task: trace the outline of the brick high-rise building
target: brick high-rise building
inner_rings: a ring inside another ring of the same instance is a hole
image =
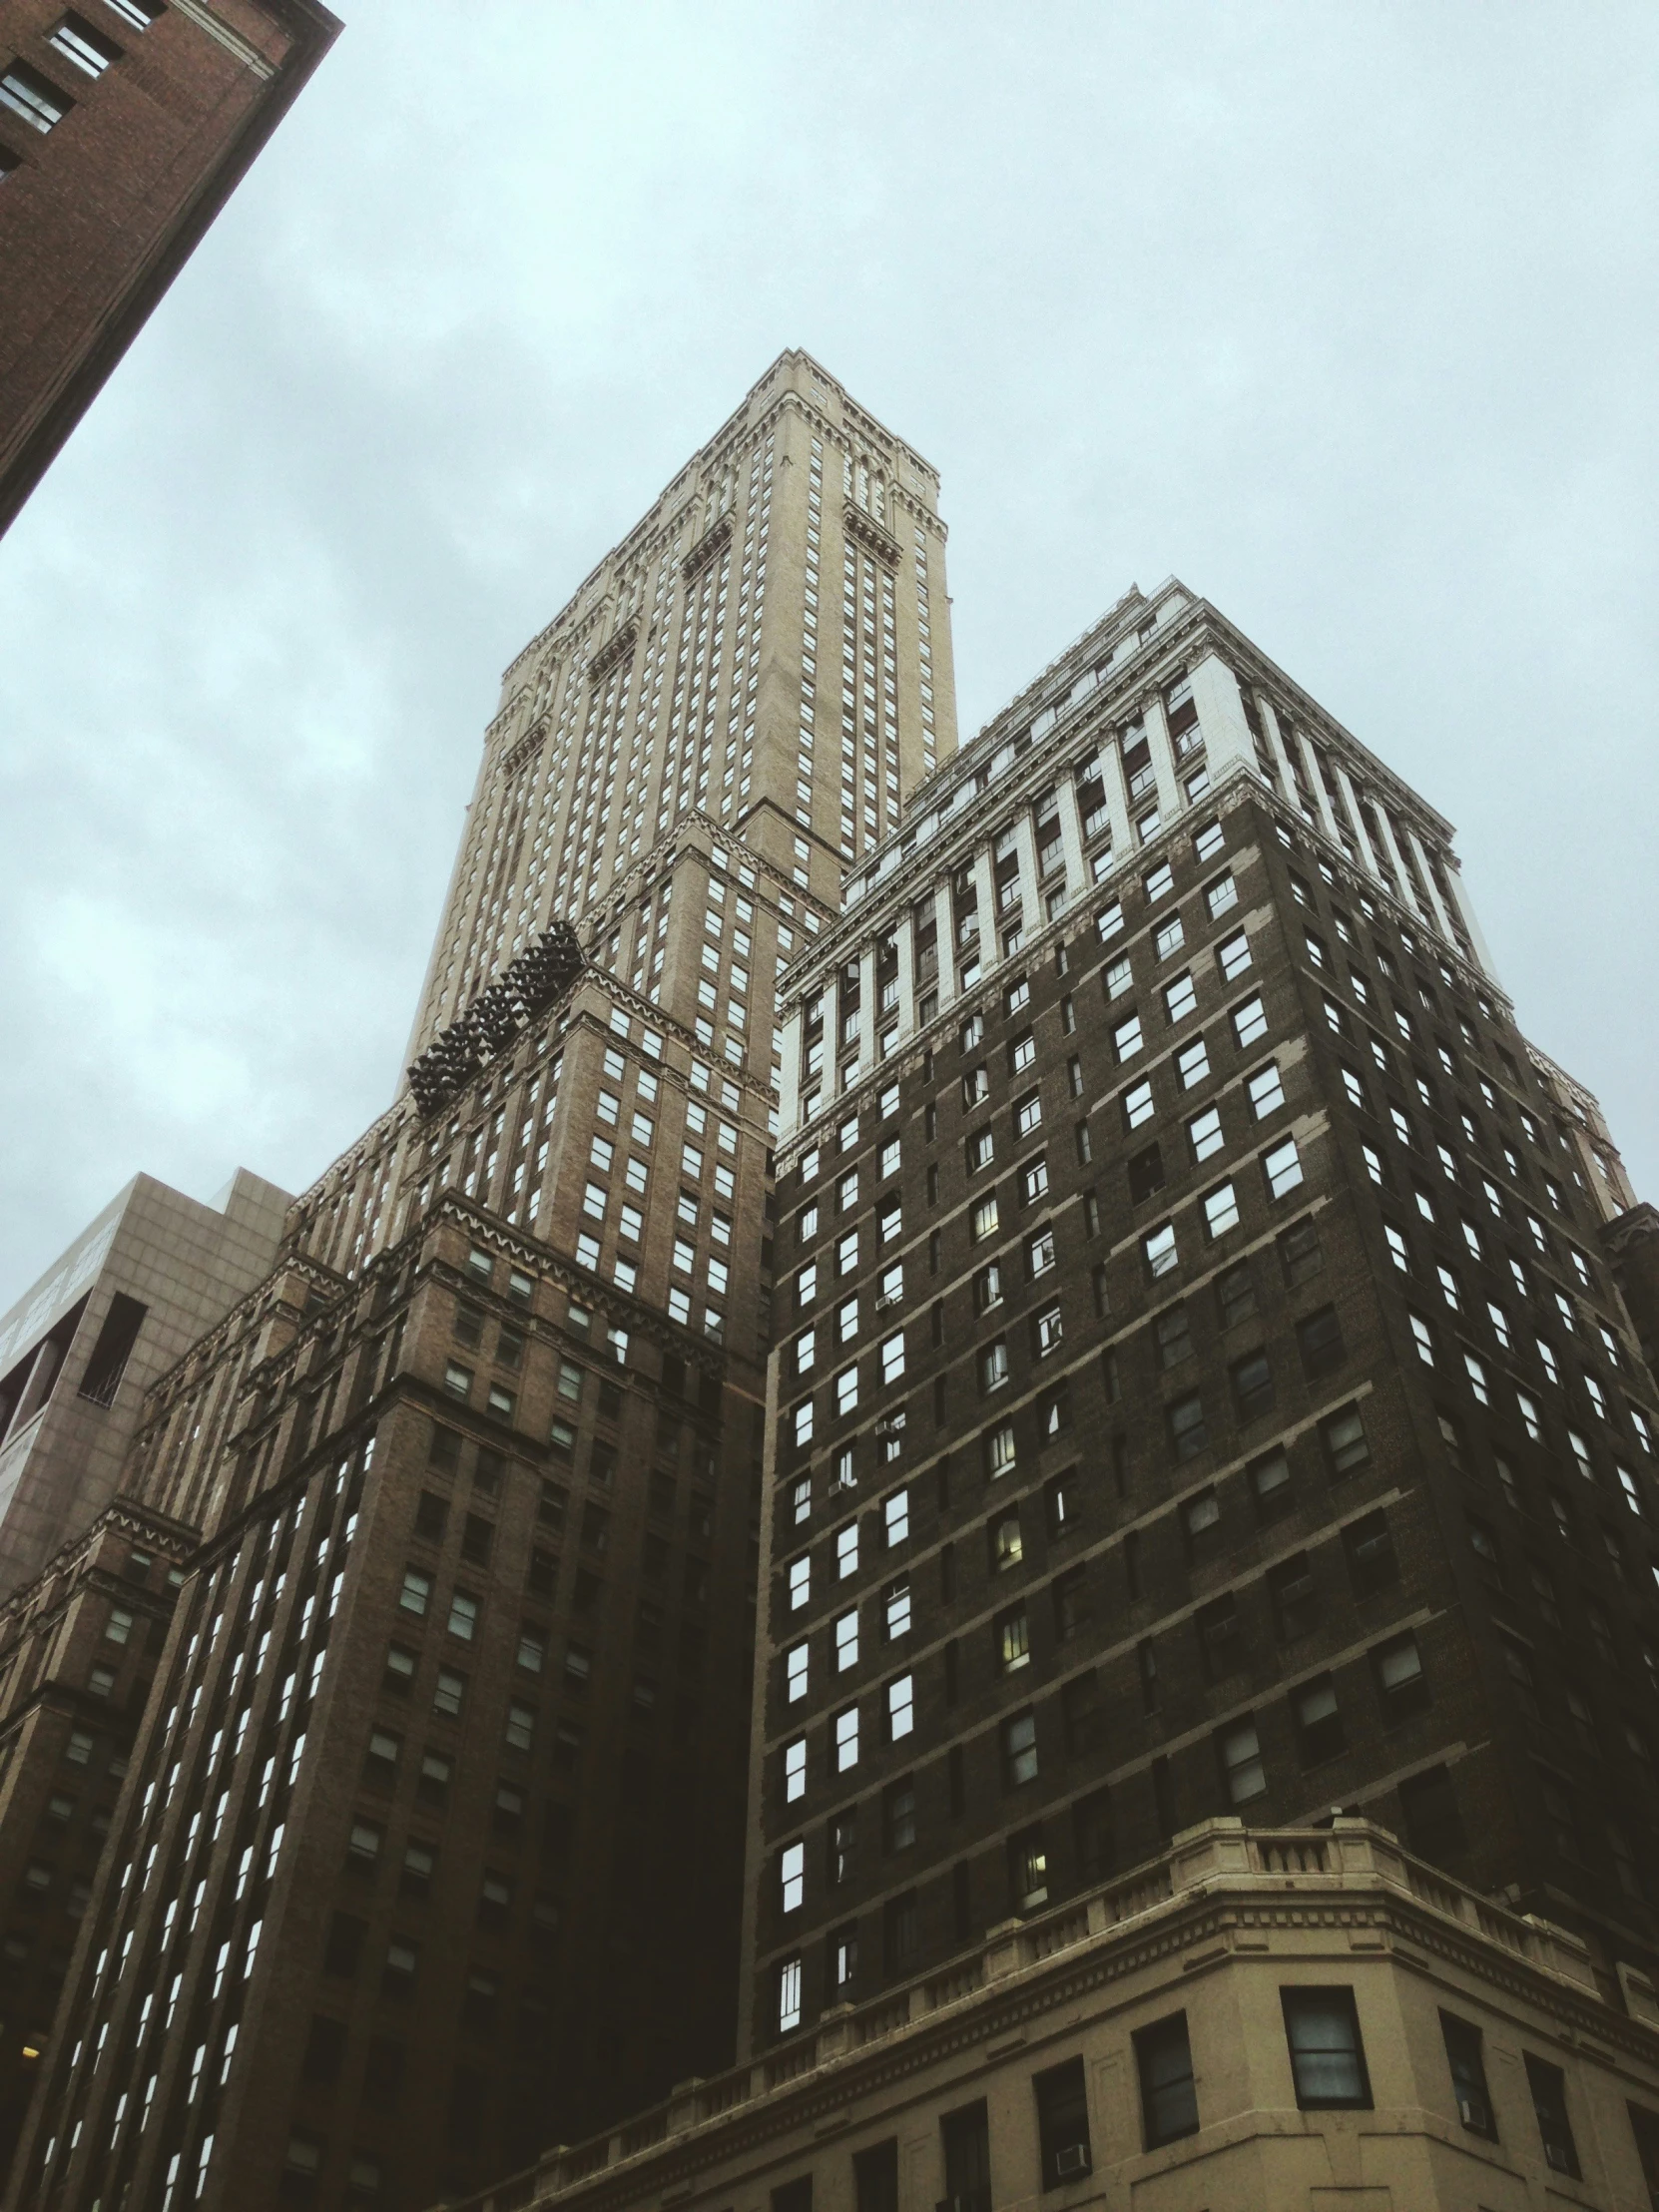
[[[845,912],[790,968],[775,1250],[778,1310],[763,1556],[764,1674],[758,1680],[745,2041],[760,2053],[980,1940],[986,1928],[1073,1896],[1212,1813],[1272,1824],[1358,1807],[1453,1871],[1579,1932],[1614,2002],[1621,1961],[1654,1971],[1659,1851],[1659,1398],[1608,1257],[1650,1298],[1653,1243],[1592,1098],[1524,1040],[1480,940],[1443,821],[1209,605],[1176,583],[1127,596],[937,774],[849,885]]]
[[[313,0],[86,0],[78,10],[55,0],[0,0],[0,288],[6,303],[0,334],[0,533],[6,529],[337,34],[338,20]]]
[[[506,675],[396,1103],[292,1208],[276,1270],[151,1391],[124,1481],[133,1502],[201,1533],[160,1663],[12,2189],[18,2205],[422,2205],[730,2059],[736,2004],[770,1291],[777,975],[831,914],[843,870],[897,825],[901,800],[953,749],[948,613],[932,472],[803,354],[787,354]]]

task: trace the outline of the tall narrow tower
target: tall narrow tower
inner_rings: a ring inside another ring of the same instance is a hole
[[[18,2205],[317,2203],[413,2207],[490,2179],[554,2138],[585,2134],[729,2056],[734,2029],[771,1277],[779,966],[809,945],[838,900],[842,874],[896,825],[901,800],[953,748],[948,621],[933,474],[804,355],[788,354],[506,674],[395,1103],[292,1208],[278,1270],[153,1391],[125,1478],[131,1495],[203,1535],[160,1662],[13,2190]]]

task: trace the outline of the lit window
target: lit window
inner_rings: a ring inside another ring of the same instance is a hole
[[[1294,1139],[1289,1139],[1265,1155],[1263,1165],[1271,1197],[1277,1199],[1302,1184],[1304,1177],[1298,1149]]]
[[[1202,1203],[1205,1217],[1207,1235],[1212,1239],[1222,1236],[1238,1224],[1240,1217],[1234,1186],[1229,1181],[1205,1196]]]
[[[1285,1103],[1282,1081],[1277,1062],[1271,1062],[1248,1078],[1247,1089],[1256,1119],[1262,1119]]]
[[[1219,946],[1217,955],[1219,968],[1224,981],[1230,983],[1246,972],[1253,963],[1251,948],[1246,933],[1241,929]]]

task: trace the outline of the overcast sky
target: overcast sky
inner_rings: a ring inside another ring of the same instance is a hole
[[[139,1168],[208,1198],[240,1162],[297,1192],[389,1101],[500,671],[786,345],[804,345],[941,470],[963,732],[968,734],[1127,587],[1181,574],[1458,826],[1465,877],[1525,1031],[1600,1096],[1640,1190],[1659,1197],[1654,1031],[1655,365],[1659,12],[1649,6],[1086,5],[563,5],[554,0],[338,0],[347,29],[0,549],[0,1309]]]

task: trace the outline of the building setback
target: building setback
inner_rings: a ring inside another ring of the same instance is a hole
[[[62,1546],[83,1534],[116,1492],[147,1388],[267,1274],[276,1256],[290,1195],[241,1169],[214,1203],[205,1205],[143,1174],[135,1178],[0,1321],[0,1598],[33,1579]]]
[[[310,0],[87,0],[83,10],[66,9],[56,0],[9,0],[0,15],[0,283],[8,306],[0,340],[0,533],[10,523],[337,34],[339,21]]]
[[[1289,1823],[1356,1806],[1464,1879],[1576,1929],[1610,1997],[1625,1963],[1653,1970],[1659,1711],[1659,1400],[1603,1245],[1611,1223],[1633,1281],[1644,1249],[1627,1184],[1593,1100],[1523,1040],[1482,947],[1443,822],[1206,603],[1173,581],[1149,598],[1133,591],[934,779],[849,887],[845,913],[789,970],[764,1557],[764,1668],[757,1703],[743,2047],[770,2055],[852,2003],[943,1964],[1000,1923],[1071,1898],[1210,1814]]]
[[[1645,1977],[1627,1971],[1617,2004],[1601,1994],[1582,1942],[1544,1921],[1514,1915],[1399,1849],[1391,1835],[1361,1820],[1336,1820],[1327,1832],[1252,1827],[1221,1817],[1187,1831],[1154,1860],[1054,1907],[986,1932],[942,1969],[835,2008],[787,2049],[696,2084],[607,2137],[549,2153],[532,2171],[452,2212],[647,2212],[670,2202],[696,2212],[887,2212],[933,2205],[982,2212],[997,2204],[1134,2205],[1141,2212],[1462,2212],[1537,2204],[1633,2208],[1659,2195],[1659,2006]]]
[[[153,1390],[123,1478],[131,1498],[201,1532],[143,1723],[13,2187],[18,2205],[316,2203],[411,2207],[478,2182],[731,2060],[736,2012],[778,1099],[777,975],[830,916],[843,868],[898,823],[900,801],[954,744],[942,543],[931,472],[803,354],[786,354],[505,676],[412,1037],[409,1077],[392,1107],[291,1207],[276,1272]]]

